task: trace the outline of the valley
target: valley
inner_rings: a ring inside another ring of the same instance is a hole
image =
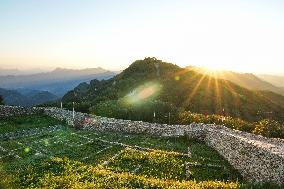
[[[93,79],[97,79],[99,80],[112,78],[116,73],[100,68],[87,69],[77,70],[57,68],[50,72],[46,72],[33,74],[29,74],[21,75],[20,72],[16,75],[0,75],[0,95],[4,100],[4,104],[9,105],[24,106],[29,107],[58,100],[67,92],[72,89],[79,84],[83,82],[88,82]],[[4,69],[2,74],[6,73]]]

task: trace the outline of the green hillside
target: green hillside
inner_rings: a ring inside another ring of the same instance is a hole
[[[3,104],[17,106],[22,106],[27,107],[36,105],[44,103],[53,101],[57,99],[59,98],[55,95],[47,91],[43,91],[26,89],[27,92],[22,92],[26,90],[24,89],[18,89],[20,90],[12,89],[8,89],[0,88],[0,96],[2,96],[3,100]]]
[[[153,112],[155,112],[155,118],[164,117],[171,111],[173,117],[177,112],[186,111],[205,114],[205,115],[216,114],[236,117],[251,121],[255,121],[265,118],[271,118],[283,121],[284,109],[284,97],[271,92],[263,91],[254,91],[237,85],[231,82],[206,75],[188,69],[184,69],[172,64],[160,61],[154,58],[146,58],[143,60],[137,60],[120,74],[109,80],[98,81],[93,79],[90,84],[84,83],[81,84],[73,90],[67,93],[63,98],[63,103],[69,107],[75,102],[76,109],[82,111],[95,113],[99,115],[129,119],[134,119],[148,121],[153,121]]]

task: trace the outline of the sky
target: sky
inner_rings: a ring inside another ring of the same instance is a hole
[[[0,0],[0,68],[36,69],[47,70],[57,67],[76,68],[74,69],[101,67],[111,70],[122,70],[129,66],[133,61],[147,57],[155,57],[164,61],[173,63],[183,67],[190,65],[205,66],[215,69],[223,69],[244,72],[263,73],[284,74],[284,1],[270,0],[226,0],[222,1],[188,0],[39,0]]]

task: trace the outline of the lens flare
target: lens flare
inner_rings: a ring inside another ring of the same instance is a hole
[[[30,153],[30,148],[28,147],[27,146],[24,150],[24,152],[28,153],[29,151]]]
[[[127,103],[129,103],[134,104],[143,102],[143,101],[153,97],[159,94],[160,88],[161,90],[161,85],[158,83],[148,82],[150,83],[147,83],[138,87],[129,93],[125,98]]]
[[[178,76],[175,76],[175,80],[178,81],[180,80],[180,76],[176,75]]]
[[[152,86],[145,88],[141,90],[138,94],[138,98],[143,99],[145,99],[153,95],[155,92],[156,91],[154,87]]]
[[[45,146],[46,145],[50,144],[49,143],[49,142],[46,138],[44,141]]]

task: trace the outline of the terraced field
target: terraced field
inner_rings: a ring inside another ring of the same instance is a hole
[[[203,188],[238,188],[242,183],[242,179],[239,173],[232,168],[216,151],[201,142],[182,138],[165,138],[141,135],[121,133],[105,132],[83,131],[74,129],[61,122],[48,117],[32,116],[25,116],[1,121],[0,126],[1,133],[0,144],[1,177],[6,178],[2,182],[2,187],[59,188],[87,188],[91,187],[100,188],[166,188],[176,186],[173,188],[186,188],[190,187]]]

